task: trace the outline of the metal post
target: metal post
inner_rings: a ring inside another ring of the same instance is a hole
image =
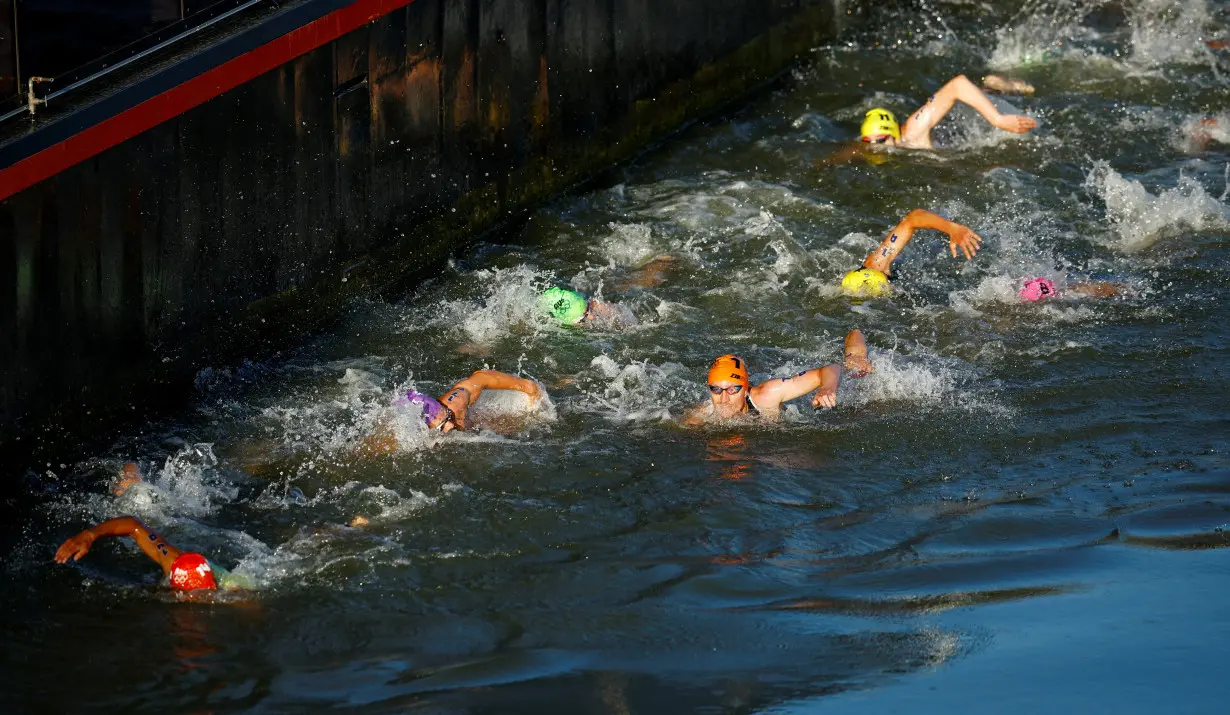
[[[19,32],[18,21],[19,15],[18,10],[18,6],[21,0],[14,0],[12,4],[13,38],[13,52],[15,68],[15,91],[19,94],[22,85]]]

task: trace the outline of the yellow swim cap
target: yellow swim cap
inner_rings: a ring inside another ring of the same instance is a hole
[[[887,294],[891,289],[891,284],[885,274],[877,270],[865,268],[861,268],[849,272],[843,278],[841,284],[842,291],[846,296],[861,297],[877,297]]]
[[[901,140],[900,129],[897,121],[891,112],[882,108],[874,108],[867,112],[861,128],[861,137],[866,141],[869,137],[890,135],[897,140]]]

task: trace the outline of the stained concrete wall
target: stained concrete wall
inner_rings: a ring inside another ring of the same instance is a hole
[[[835,0],[418,0],[0,203],[0,422],[4,447],[28,449],[32,442],[97,429],[100,416],[141,414],[162,399],[174,397],[201,366],[267,353],[334,316],[349,295],[409,282],[437,268],[451,251],[481,231],[505,221],[762,83],[835,30]]]

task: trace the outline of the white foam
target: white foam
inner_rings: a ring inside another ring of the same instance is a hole
[[[614,265],[624,267],[637,267],[654,258],[662,253],[654,238],[651,226],[643,223],[611,223],[607,226],[612,232],[601,241],[601,251],[605,259]]]
[[[1204,43],[1211,17],[1206,0],[1135,0],[1124,5],[1131,28],[1131,53],[1128,59],[1133,64],[1144,67],[1156,67],[1169,64],[1209,64],[1216,72],[1216,63],[1210,51]]]
[[[199,517],[211,514],[221,505],[231,503],[239,492],[228,477],[218,470],[218,461],[211,444],[202,443],[185,446],[166,459],[162,467],[153,473],[144,475],[144,480],[129,487],[106,513],[96,515],[108,517],[122,513],[131,514],[154,523],[166,523],[183,516]]]
[[[1227,225],[1228,214],[1226,205],[1209,195],[1197,180],[1182,175],[1174,188],[1166,189],[1155,195],[1148,192],[1139,181],[1125,178],[1103,161],[1095,163],[1086,180],[1086,187],[1102,199],[1106,207],[1106,217],[1117,237],[1106,242],[1109,247],[1126,254],[1133,254],[1153,246],[1158,240],[1180,228],[1185,228],[1198,231]]]
[[[598,355],[591,362],[592,372],[581,376],[578,384],[585,392],[586,398],[582,406],[617,422],[662,421],[671,419],[670,407],[695,398],[699,393],[698,386],[689,381],[682,365],[675,363],[655,365],[646,361],[621,365],[607,355]]]
[[[996,46],[988,60],[988,66],[994,69],[1004,70],[1064,59],[1084,59],[1094,55],[1088,44],[1098,36],[1092,29],[1081,26],[1080,22],[1091,9],[1091,3],[1072,0],[1026,0],[1012,19],[996,32]]]
[[[534,333],[557,331],[562,328],[541,308],[540,297],[543,290],[559,283],[554,274],[523,264],[508,268],[479,269],[464,275],[465,280],[481,292],[478,297],[455,300],[443,300],[419,312],[421,323],[408,325],[407,329],[420,329],[424,327],[439,327],[460,332],[465,340],[480,348],[489,348],[497,341],[518,330]]]

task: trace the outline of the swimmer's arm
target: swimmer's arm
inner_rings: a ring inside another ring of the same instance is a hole
[[[712,410],[707,402],[687,410],[684,416],[683,423],[686,426],[698,426],[706,423],[707,409]]]
[[[847,164],[863,156],[865,148],[861,142],[854,144],[848,145],[828,156],[814,161],[813,167],[818,168]]]
[[[950,252],[956,259],[958,247],[969,261],[979,250],[982,239],[966,226],[948,220],[932,212],[920,209],[915,209],[905,216],[899,224],[893,228],[882,242],[862,263],[865,268],[877,270],[889,275],[892,262],[896,259],[917,229],[936,229],[948,235]]]
[[[836,391],[840,381],[840,366],[833,364],[799,373],[793,376],[769,380],[753,388],[755,392],[753,399],[756,404],[766,409],[772,409],[788,401],[805,395],[815,390],[819,389],[821,395],[827,395],[819,401],[829,408],[836,405]]]
[[[929,99],[927,103],[909,118],[903,130],[902,139],[907,144],[929,137],[930,131],[948,114],[956,100],[968,105],[980,114],[990,123],[998,128],[1015,133],[1023,133],[1038,126],[1036,121],[1031,118],[1019,115],[1010,115],[1002,114],[982,91],[964,75],[958,75],[947,83]]]
[[[370,434],[363,437],[356,449],[359,456],[366,457],[373,457],[381,455],[393,454],[399,450],[399,443],[391,426],[386,419],[382,419],[377,422],[375,430]]]
[[[1109,298],[1118,296],[1122,294],[1122,287],[1117,284],[1108,282],[1091,282],[1066,286],[1066,290],[1090,297],[1101,298]]]
[[[181,555],[181,551],[165,541],[162,537],[151,531],[139,520],[130,516],[125,516],[106,521],[83,531],[63,543],[57,551],[54,558],[57,563],[65,563],[70,560],[78,560],[87,554],[97,538],[108,536],[130,536],[146,555],[160,565],[165,573],[169,572],[174,561]]]
[[[489,389],[515,390],[524,393],[535,401],[540,395],[540,391],[536,382],[494,370],[477,370],[470,377],[456,384],[450,392],[446,393],[444,403],[448,405],[453,392],[459,387],[464,389],[470,393],[470,404],[477,399],[482,390]]]

